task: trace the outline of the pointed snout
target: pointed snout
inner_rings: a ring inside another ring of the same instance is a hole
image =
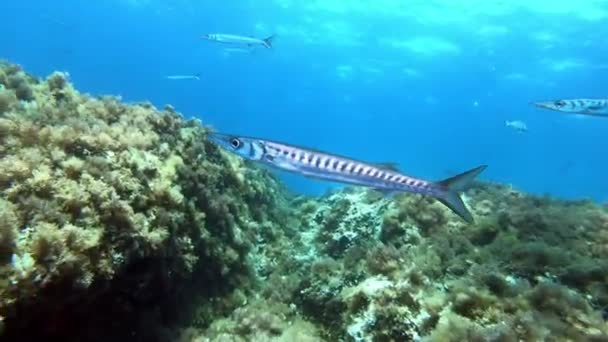
[[[550,101],[541,101],[537,102],[530,102],[529,104],[536,107],[548,109],[553,109],[552,103],[554,103]]]
[[[210,132],[212,133],[208,133],[208,139],[212,142],[221,146],[225,146],[229,144],[229,140],[230,138],[228,135],[214,132]]]

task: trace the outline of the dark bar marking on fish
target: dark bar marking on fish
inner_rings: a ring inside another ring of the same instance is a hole
[[[250,141],[249,144],[249,155],[250,157],[254,157],[255,153],[254,146],[253,147],[253,142]]]
[[[345,171],[346,173],[350,173],[352,170],[353,166],[354,166],[352,162],[347,162],[345,167]]]
[[[338,170],[338,166],[340,162],[338,159],[334,159],[333,163],[331,167],[334,170]]]
[[[267,158],[271,157],[268,155],[268,151],[266,145],[266,144],[260,144],[262,148],[262,156]],[[273,156],[272,158],[274,158]],[[253,151],[253,148],[252,149]]]

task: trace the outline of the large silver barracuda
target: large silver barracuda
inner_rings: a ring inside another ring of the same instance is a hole
[[[608,117],[608,99],[560,99],[562,100],[557,100],[534,102],[532,104],[537,107],[566,113],[578,114],[594,116]]]
[[[209,139],[223,148],[246,159],[256,161],[280,169],[319,179],[368,187],[385,193],[400,192],[408,192],[432,196],[450,209],[468,223],[474,222],[473,216],[466,207],[459,194],[470,186],[476,176],[482,172],[487,166],[483,165],[444,180],[438,182],[434,182],[409,176],[392,169],[324,152],[263,139],[216,133],[210,133]]]

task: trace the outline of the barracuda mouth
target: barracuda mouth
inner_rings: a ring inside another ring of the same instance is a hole
[[[531,102],[530,104],[537,107],[549,109],[550,109],[554,108],[551,106],[552,102],[548,102],[544,101],[545,102]]]
[[[231,140],[235,138],[234,137],[230,135],[218,133],[209,133],[208,137],[207,137],[211,142],[216,144],[223,148],[228,149],[232,149],[235,147],[231,145]]]

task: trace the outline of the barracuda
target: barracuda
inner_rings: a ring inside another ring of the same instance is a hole
[[[608,117],[608,99],[564,99],[560,100],[545,101],[537,102],[533,102],[532,105],[541,108],[562,112],[604,117]]]
[[[243,45],[251,47],[253,46],[260,45],[268,48],[272,48],[272,41],[275,35],[262,39],[251,37],[230,34],[214,33],[210,34],[206,34],[202,36],[203,39],[220,43],[232,44],[237,45]]]
[[[385,167],[323,152],[263,139],[216,133],[210,133],[209,138],[221,147],[246,159],[252,160],[284,170],[301,174],[307,177],[368,187],[384,192],[408,192],[432,196],[450,209],[468,223],[474,222],[473,216],[467,208],[458,193],[466,190],[474,180],[487,166],[483,165],[439,182],[434,182],[409,176]]]

